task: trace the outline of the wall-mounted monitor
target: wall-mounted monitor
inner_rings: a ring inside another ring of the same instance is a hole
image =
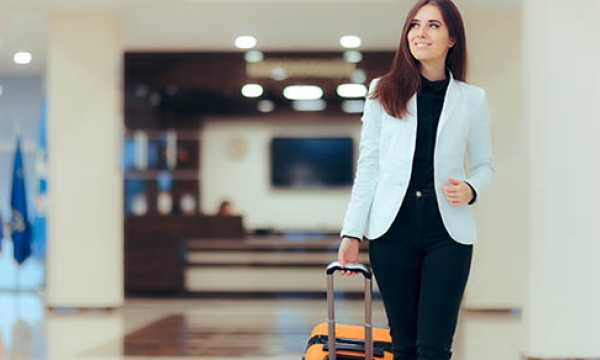
[[[270,145],[270,171],[271,185],[280,188],[326,188],[352,185],[353,180],[354,148],[352,137],[274,137]]]

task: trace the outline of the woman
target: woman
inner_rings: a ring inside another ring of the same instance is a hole
[[[365,104],[356,177],[341,233],[342,237],[337,259],[344,265],[358,260],[359,242],[364,238],[369,239],[369,256],[384,304],[393,341],[395,360],[446,360],[451,358],[451,348],[461,301],[470,270],[472,246],[476,241],[476,229],[471,206],[486,192],[493,176],[489,117],[484,90],[464,83],[466,68],[466,42],[463,22],[459,11],[451,0],[421,0],[410,11],[405,22],[399,47],[389,73],[371,83],[370,94]]]
[[[232,204],[229,200],[224,200],[220,203],[219,208],[217,214],[219,216],[231,216],[235,215]]]

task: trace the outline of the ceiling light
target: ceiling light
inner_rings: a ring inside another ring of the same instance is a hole
[[[262,100],[257,103],[257,108],[260,112],[267,113],[271,112],[275,109],[275,105],[273,101],[269,100]]]
[[[257,41],[255,37],[249,36],[240,36],[235,39],[235,45],[237,48],[244,49],[249,49],[253,48],[257,45]]]
[[[17,64],[29,64],[31,61],[32,57],[31,53],[27,52],[18,52],[14,54],[14,62]]]
[[[0,96],[2,96],[3,92],[3,88],[0,84]]]
[[[365,71],[361,69],[354,69],[352,73],[350,78],[353,83],[355,83],[359,84],[364,83],[367,81],[367,77]]]
[[[274,80],[281,81],[286,79],[287,77],[287,73],[285,69],[280,67],[274,67],[271,72],[271,76]]]
[[[312,85],[291,85],[284,88],[283,94],[286,99],[293,100],[313,100],[320,99],[323,95],[323,91],[320,87]]]
[[[361,46],[361,39],[356,36],[352,36],[348,35],[350,36],[344,36],[340,38],[340,44],[345,48],[357,48]]]
[[[363,100],[346,100],[342,102],[341,108],[343,112],[353,114],[358,113],[362,113],[364,110],[365,101]]]
[[[242,95],[248,98],[255,98],[260,97],[263,93],[264,91],[262,86],[258,84],[246,84],[242,87],[241,91]]]
[[[347,51],[345,52],[344,52],[343,56],[346,62],[353,63],[358,63],[361,61],[362,61],[363,56],[362,55],[359,51]]]
[[[247,52],[246,52],[244,56],[246,62],[253,63],[257,63],[262,61],[264,57],[263,53],[260,51],[256,50],[252,50]]]
[[[337,87],[336,91],[339,96],[345,98],[355,98],[362,97],[366,96],[367,92],[366,86],[361,84],[342,84]]]
[[[292,108],[296,111],[322,111],[326,109],[327,105],[325,101],[321,99],[317,99],[319,100],[297,100],[292,102]]]

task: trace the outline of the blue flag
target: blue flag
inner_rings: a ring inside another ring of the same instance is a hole
[[[14,249],[14,257],[18,264],[22,264],[27,259],[31,253],[31,226],[28,219],[24,169],[20,144],[20,140],[17,140],[17,144],[15,154],[13,170],[13,175],[11,197],[12,218],[11,225],[12,237]]]
[[[44,99],[42,103],[42,107],[38,127],[38,144],[35,157],[35,176],[36,180],[35,203],[35,217],[32,232],[32,254],[38,258],[43,258],[46,252],[46,243],[47,201],[47,190],[46,171],[47,157],[46,134],[46,100]]]

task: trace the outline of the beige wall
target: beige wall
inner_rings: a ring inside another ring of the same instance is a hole
[[[311,121],[304,124],[280,122],[250,121],[226,121],[220,120],[207,123],[202,131],[201,148],[201,210],[210,213],[216,212],[220,201],[224,198],[231,199],[235,207],[244,214],[244,220],[246,228],[271,227],[281,230],[338,230],[340,226],[350,194],[350,187],[329,190],[297,190],[275,189],[270,186],[269,153],[270,140],[274,136],[350,136],[355,138],[355,159],[358,155],[358,139],[360,127],[360,114],[354,120],[347,123],[326,121]],[[243,141],[247,150],[238,158],[231,158],[229,147],[232,141]]]

